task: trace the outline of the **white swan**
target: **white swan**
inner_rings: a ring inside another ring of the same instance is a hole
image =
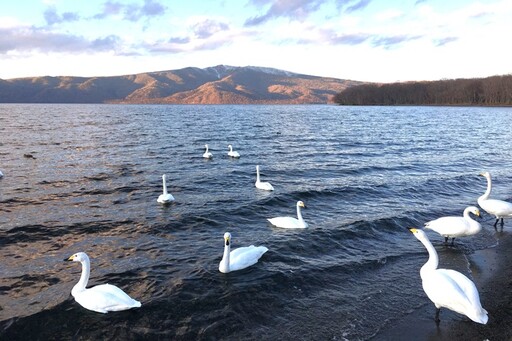
[[[223,257],[219,264],[219,271],[223,273],[228,273],[232,271],[240,270],[248,267],[257,263],[259,259],[264,253],[268,251],[268,248],[264,246],[257,246],[252,245],[247,247],[241,247],[234,250],[230,252],[231,244],[231,235],[228,231],[224,235],[224,250]]]
[[[233,149],[232,145],[228,145],[229,150],[228,155],[229,156],[235,158],[239,158],[240,156],[240,155],[237,151],[233,151]]]
[[[163,193],[158,197],[157,202],[164,204],[170,203],[170,202],[175,200],[173,196],[169,193],[167,192],[166,179],[166,174],[162,175],[163,187]]]
[[[277,227],[286,228],[306,228],[308,225],[303,219],[301,212],[301,208],[305,208],[305,204],[301,201],[298,201],[296,205],[297,211],[297,219],[292,217],[278,217],[267,219],[271,224]]]
[[[478,203],[480,207],[488,213],[495,216],[496,220],[494,224],[495,229],[499,220],[501,219],[501,226],[503,229],[504,223],[503,218],[512,218],[512,203],[506,201],[495,199],[489,199],[490,193],[491,195],[492,185],[491,176],[489,172],[484,172],[479,175],[486,177],[487,181],[487,190],[483,195],[478,198]]]
[[[439,218],[425,223],[425,228],[436,232],[445,237],[445,243],[448,243],[448,238],[452,238],[451,244],[454,245],[454,239],[457,237],[474,235],[481,231],[481,224],[470,217],[469,212],[480,217],[480,212],[476,206],[469,206],[464,211],[462,217],[456,216],[448,216]]]
[[[203,157],[206,158],[210,159],[213,158],[213,155],[209,150],[208,144],[205,144],[206,151],[204,152]]]
[[[270,191],[274,191],[274,187],[268,182],[261,182],[260,180],[259,165],[256,165],[256,178],[255,187],[259,189]]]
[[[4,174],[3,175],[2,171],[0,171],[0,178],[3,178]]]
[[[436,251],[423,230],[412,228],[410,230],[416,238],[422,242],[429,254],[429,260],[420,268],[420,273],[423,288],[426,294],[436,307],[435,322],[440,323],[439,314],[441,308],[447,308],[458,313],[465,315],[473,321],[482,324],[486,324],[488,320],[488,313],[481,305],[478,291],[474,283],[463,274],[454,270],[446,269],[437,269],[439,259]]]
[[[129,297],[126,293],[116,286],[108,284],[104,284],[86,289],[90,273],[90,260],[86,253],[82,252],[79,252],[64,260],[69,261],[81,262],[82,266],[82,273],[79,281],[72,289],[71,294],[80,305],[85,308],[96,312],[105,313],[109,311],[120,311],[138,307],[141,307],[141,303]]]

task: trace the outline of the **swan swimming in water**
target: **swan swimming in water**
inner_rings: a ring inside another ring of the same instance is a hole
[[[478,291],[474,283],[464,275],[458,271],[447,269],[438,269],[439,258],[437,253],[424,231],[419,229],[411,228],[410,231],[425,247],[428,251],[429,257],[428,261],[421,267],[420,272],[423,288],[426,294],[436,307],[435,322],[440,323],[439,314],[441,308],[446,308],[461,314],[465,315],[473,321],[482,324],[486,324],[488,320],[488,313],[481,305]]]
[[[259,259],[264,253],[268,251],[268,248],[264,246],[257,246],[252,245],[247,247],[241,247],[231,251],[231,235],[228,231],[224,235],[224,250],[223,257],[219,264],[219,271],[223,273],[228,273],[232,271],[240,270],[248,267],[257,263]]]
[[[469,206],[464,211],[462,217],[456,216],[448,216],[439,218],[425,223],[425,228],[430,229],[445,237],[445,243],[448,243],[448,238],[452,238],[451,246],[454,244],[454,239],[457,237],[474,235],[481,231],[481,224],[470,217],[469,212],[480,217],[480,212],[476,206]]]
[[[297,213],[297,218],[289,217],[278,217],[267,219],[271,224],[277,227],[284,228],[306,228],[308,225],[303,219],[301,212],[301,208],[305,208],[305,204],[301,201],[298,201],[296,205]]]
[[[240,156],[240,155],[237,151],[233,151],[233,149],[232,145],[228,145],[229,150],[228,155],[229,156],[235,158],[239,158]]]
[[[64,260],[69,261],[80,262],[82,265],[82,273],[79,281],[73,288],[71,292],[72,295],[79,304],[86,309],[101,313],[106,313],[110,311],[120,311],[138,307],[141,307],[141,303],[131,298],[123,291],[119,288],[113,285],[107,284],[98,285],[91,288],[86,288],[90,274],[90,260],[86,253],[82,252],[79,252]]]
[[[206,151],[204,152],[203,157],[209,159],[213,158],[213,155],[209,150],[208,144],[205,144]]]
[[[255,187],[263,190],[272,191],[274,190],[273,186],[268,182],[261,182],[260,179],[259,165],[256,165],[256,173],[257,177],[256,178]]]
[[[170,203],[170,202],[175,200],[173,196],[169,193],[167,192],[166,179],[166,174],[162,175],[163,187],[163,194],[162,194],[158,197],[157,202],[164,204]]]
[[[487,190],[483,195],[478,198],[478,203],[480,207],[488,213],[495,216],[496,220],[494,224],[496,230],[498,222],[501,218],[501,226],[503,230],[504,223],[503,218],[512,218],[512,203],[506,201],[495,199],[489,199],[492,189],[492,183],[491,176],[489,172],[484,172],[479,175],[486,177],[487,181]]]

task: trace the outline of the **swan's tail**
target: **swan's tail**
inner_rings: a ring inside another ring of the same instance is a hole
[[[488,314],[486,310],[482,308],[481,313],[473,317],[470,317],[472,321],[482,324],[487,324],[488,320]]]

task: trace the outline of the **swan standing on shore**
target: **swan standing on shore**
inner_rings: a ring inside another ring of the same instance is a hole
[[[233,151],[233,149],[232,145],[228,145],[229,150],[228,155],[229,156],[235,158],[239,158],[240,156],[240,155],[237,151]]]
[[[495,216],[496,220],[494,224],[495,230],[497,227],[497,223],[501,218],[501,226],[503,230],[504,223],[503,218],[512,218],[512,203],[506,201],[495,199],[489,199],[492,189],[492,183],[491,176],[489,172],[484,172],[479,175],[486,177],[487,181],[487,190],[483,195],[478,198],[478,203],[483,210],[490,214]]]
[[[257,263],[259,259],[264,253],[268,251],[268,248],[264,246],[257,246],[252,245],[247,247],[241,247],[231,251],[231,235],[228,231],[224,235],[224,250],[223,257],[219,264],[219,271],[223,273],[228,273],[232,271],[240,270],[248,267]]]
[[[445,243],[448,243],[448,238],[452,238],[451,245],[454,245],[454,239],[457,237],[474,235],[481,231],[481,224],[470,217],[469,212],[480,217],[480,212],[476,206],[469,206],[464,211],[462,217],[456,216],[452,216],[442,217],[425,223],[425,228],[436,232],[445,237]]]
[[[129,297],[126,293],[116,286],[108,284],[104,284],[86,289],[90,274],[90,260],[86,253],[82,252],[79,252],[64,260],[69,261],[80,262],[82,265],[82,273],[79,281],[73,288],[71,292],[72,295],[79,304],[86,309],[101,313],[106,313],[110,311],[120,311],[138,307],[141,307],[141,303]]]
[[[277,227],[284,228],[306,228],[308,225],[304,220],[301,213],[301,208],[305,208],[305,204],[301,201],[298,201],[296,205],[297,213],[297,218],[289,217],[278,217],[267,219],[271,224]]]
[[[437,253],[424,231],[419,229],[411,228],[410,230],[417,239],[424,245],[428,252],[429,258],[427,262],[421,267],[420,272],[423,288],[426,294],[436,307],[435,320],[437,324],[440,322],[439,315],[441,308],[446,308],[461,314],[465,315],[473,321],[482,324],[486,324],[488,320],[488,313],[481,305],[478,291],[474,283],[463,274],[454,270],[446,269],[437,269],[439,260]]]
[[[213,155],[209,150],[208,144],[205,144],[206,151],[204,152],[203,157],[209,159],[213,158]]]
[[[269,191],[273,191],[274,189],[272,185],[268,182],[261,182],[260,179],[259,165],[256,165],[256,179],[255,186],[256,188]]]
[[[175,200],[173,196],[169,193],[167,192],[166,179],[166,174],[162,175],[163,187],[163,194],[162,194],[158,197],[157,202],[164,204],[170,203],[170,202]]]

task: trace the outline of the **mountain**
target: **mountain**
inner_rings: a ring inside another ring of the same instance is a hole
[[[331,103],[334,95],[351,86],[362,84],[361,82],[305,75],[269,68],[248,66],[238,67],[220,65],[203,69],[190,67],[177,70],[143,73],[132,75],[105,77],[40,77],[0,80],[0,103],[119,103],[142,104],[320,104]]]

